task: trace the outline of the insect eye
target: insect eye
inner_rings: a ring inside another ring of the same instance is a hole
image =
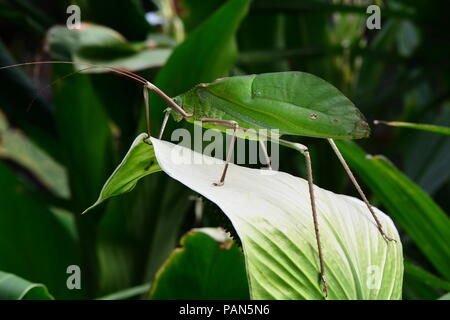
[[[181,102],[182,102],[180,97],[178,96],[174,98],[173,97],[173,101],[177,104],[181,106]]]

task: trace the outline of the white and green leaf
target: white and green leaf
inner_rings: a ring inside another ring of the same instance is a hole
[[[143,141],[147,137],[147,133],[142,133],[136,138],[122,161],[105,183],[96,202],[82,213],[85,213],[97,206],[107,199],[125,193],[130,192],[135,186],[138,181],[145,176],[159,171],[161,170],[156,160],[153,148],[153,146]]]
[[[268,174],[267,170],[251,169],[230,164],[225,185],[217,188],[212,185],[220,176],[224,162],[151,137],[152,146],[144,142],[145,134],[141,134],[136,139],[122,162],[106,183],[97,202],[90,209],[108,198],[130,191],[142,177],[162,169],[170,176],[217,204],[231,221],[242,242],[251,297],[255,299],[323,299],[319,275],[319,264],[307,182],[303,179],[281,172]],[[402,245],[392,220],[377,208],[376,211],[388,235],[398,240],[397,244],[385,242],[379,233],[369,211],[362,201],[345,195],[339,195],[315,186],[315,190],[330,299],[401,299],[403,268]]]
[[[223,166],[222,162],[170,143],[152,138],[156,157],[162,169],[169,175],[217,204],[229,218],[242,241],[245,257],[251,297],[255,299],[323,299],[319,278],[319,264],[307,184],[305,180],[280,171],[268,176],[266,171],[246,168],[231,164],[223,187],[215,187],[211,184],[220,177]],[[321,236],[325,260],[330,299],[400,299],[402,290],[403,264],[402,246],[396,229],[392,221],[378,209],[375,209],[388,235],[398,240],[396,244],[386,243],[380,235],[372,218],[364,203],[357,199],[343,195],[339,195],[315,186]],[[195,158],[200,161],[184,161]]]

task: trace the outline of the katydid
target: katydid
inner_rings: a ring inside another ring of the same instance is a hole
[[[177,121],[185,119],[189,122],[198,121],[205,127],[228,133],[226,129],[232,129],[232,137],[222,173],[218,182],[212,184],[220,188],[224,183],[237,136],[248,138],[248,134],[260,136],[299,151],[305,156],[308,185],[319,260],[320,276],[324,294],[327,295],[327,284],[325,276],[325,266],[320,237],[314,190],[311,160],[307,146],[279,138],[283,135],[295,135],[327,139],[375,221],[378,229],[385,240],[396,242],[386,234],[378,218],[335,143],[332,139],[356,139],[369,137],[370,129],[364,117],[351,101],[336,88],[324,80],[305,72],[284,72],[230,77],[219,79],[211,83],[200,84],[187,92],[171,98],[153,84],[137,74],[122,69],[78,63],[88,68],[78,71],[94,68],[102,68],[133,79],[143,84],[147,129],[148,139],[150,135],[148,90],[154,91],[168,103],[169,107],[166,112],[159,136],[161,138],[170,114]],[[264,135],[257,132],[261,129],[278,129],[278,136]],[[72,62],[34,62],[25,64],[56,63],[77,64]],[[20,65],[2,67],[2,69]],[[264,147],[267,160],[269,158]]]

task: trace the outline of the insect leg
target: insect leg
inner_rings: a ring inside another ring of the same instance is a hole
[[[145,105],[146,119],[147,133],[147,137],[145,140],[149,138],[151,136],[150,123],[149,104],[149,96],[147,88],[147,86],[144,86],[143,88],[143,92]]]
[[[201,119],[201,121],[208,122],[215,122],[223,126],[234,127],[233,139],[230,145],[230,149],[227,158],[226,166],[222,175],[221,182],[213,185],[223,185],[223,183],[228,165],[232,152],[237,130],[241,130],[245,132],[248,132],[271,139],[275,139],[279,143],[290,147],[300,152],[305,156],[306,162],[307,175],[309,192],[316,240],[319,258],[320,278],[323,287],[321,287],[326,298],[328,294],[327,289],[327,284],[325,274],[325,267],[320,236],[318,219],[316,207],[311,160],[308,148],[300,143],[296,143],[268,135],[260,133],[258,131],[251,129],[239,127],[235,121],[231,121],[219,119]]]
[[[266,161],[267,167],[268,170],[272,170],[271,160],[269,156],[265,145],[263,141],[259,139],[258,139],[261,149],[262,150]]]
[[[341,153],[333,140],[334,139],[327,139],[333,150],[336,154],[339,160],[344,168],[346,172],[359,194],[362,199],[368,208],[376,223],[378,229],[381,234],[385,240],[390,241],[396,242],[396,240],[386,235],[384,231],[383,227],[378,218],[375,212],[366,197],[349,167]]]
[[[320,236],[318,218],[317,214],[313,180],[312,167],[310,155],[309,151],[307,147],[301,144],[292,142],[285,140],[279,139],[281,144],[288,145],[301,152],[305,157],[306,161],[306,165],[308,185],[314,226],[317,245],[319,258],[320,270],[320,277],[323,287],[323,292],[326,298],[327,294],[327,284],[325,276],[325,267]]]
[[[193,115],[186,112],[182,107],[177,104],[168,96],[160,89],[148,81],[145,86],[149,89],[154,91],[169,104],[170,107],[175,110],[183,116],[183,118],[188,118],[193,116]]]
[[[233,133],[229,147],[229,148],[223,171],[220,179],[218,183],[213,183],[214,186],[220,186],[224,185],[224,182],[228,168],[233,152],[236,139],[237,135],[237,131],[239,127],[237,122],[232,120],[227,120],[211,118],[201,118],[200,121],[205,122],[213,122],[226,127],[232,127],[233,129]]]
[[[188,113],[180,106],[176,103],[160,89],[151,83],[147,81],[144,86],[144,96],[146,115],[147,137],[143,139],[146,144],[148,139],[151,136],[150,127],[149,99],[148,89],[154,91],[168,103],[171,108],[180,113],[183,118],[188,118],[194,116]],[[159,138],[161,138],[168,120],[169,113],[165,110],[166,113],[161,130],[160,131]]]

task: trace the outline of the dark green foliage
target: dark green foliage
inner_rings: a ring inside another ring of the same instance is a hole
[[[174,251],[159,271],[150,292],[150,298],[158,300],[176,299],[227,300],[249,299],[248,285],[245,271],[244,258],[241,249],[227,239],[221,241],[212,237],[223,237],[222,233],[216,229],[198,229],[194,232],[190,232],[181,239],[181,247]]]
[[[20,1],[0,0],[0,66],[35,60],[62,58],[113,63],[133,62],[126,65],[150,80],[171,96],[179,95],[200,83],[207,83],[224,76],[291,71],[304,71],[323,78],[344,93],[364,114],[371,128],[371,137],[357,142],[361,147],[343,141],[340,146],[372,202],[392,217],[400,231],[406,260],[403,299],[436,299],[448,292],[449,268],[448,232],[450,205],[450,144],[448,136],[419,130],[372,125],[373,120],[397,121],[450,127],[450,47],[447,34],[450,27],[447,1],[438,4],[427,0],[386,0],[382,12],[382,29],[370,30],[365,29],[366,9],[362,2],[275,0],[214,0],[205,5],[203,0],[182,0],[166,23],[184,22],[185,40],[177,45],[173,31],[146,23],[144,12],[158,9],[149,1],[79,1],[83,19],[118,32],[124,37],[111,45],[95,38],[88,47],[78,51],[65,42],[64,27],[56,42],[47,34],[55,24],[65,26],[67,1]],[[181,236],[194,226],[191,191],[161,173],[155,173],[139,182],[132,192],[111,200],[82,216],[81,212],[95,202],[104,183],[123,158],[136,135],[144,130],[142,86],[112,74],[79,74],[58,81],[50,88],[41,89],[75,69],[69,66],[45,66],[0,70],[0,275],[10,272],[19,289],[13,292],[0,291],[0,296],[21,297],[21,287],[30,283],[44,283],[28,297],[47,297],[45,286],[56,299],[93,298],[150,282],[178,244]],[[357,195],[334,155],[322,141],[309,138],[297,138],[311,150],[315,182],[320,186],[339,193]],[[231,233],[238,246],[240,241],[228,219],[211,202],[205,202],[203,226],[221,226]],[[297,176],[305,176],[301,155],[282,146],[280,155],[281,169]],[[156,95],[150,94],[151,124],[154,136],[158,131],[166,104]],[[66,290],[67,265],[80,265],[83,275],[82,290]],[[174,128],[191,125],[170,121],[166,133],[166,140]],[[198,247],[211,244],[206,235],[197,235]],[[172,53],[164,65],[165,57],[153,56],[152,47],[164,53]],[[38,165],[29,164],[49,157],[54,160]],[[392,162],[380,157],[367,158],[367,154],[381,154]],[[16,150],[28,150],[19,158]],[[3,114],[8,123],[3,131]],[[140,53],[150,53],[143,61]],[[54,189],[62,183],[61,191]]]

